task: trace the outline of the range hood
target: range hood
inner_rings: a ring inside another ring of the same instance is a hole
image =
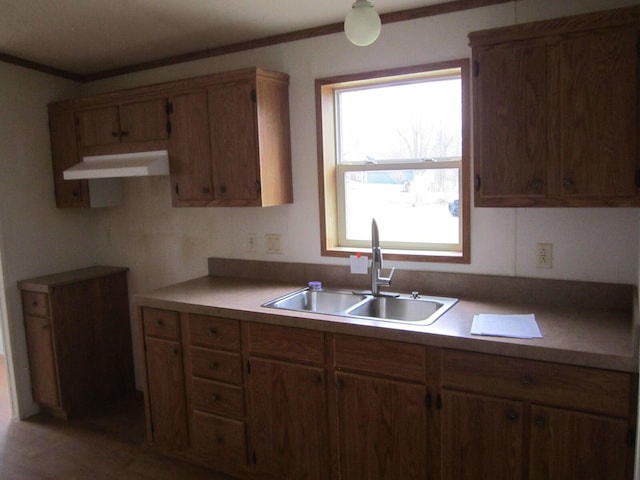
[[[135,177],[144,176],[167,175],[169,174],[168,150],[153,151],[119,154],[88,156],[83,157],[82,162],[64,171],[63,176],[64,180],[85,179],[110,178]]]

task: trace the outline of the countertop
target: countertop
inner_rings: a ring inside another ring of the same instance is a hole
[[[470,300],[463,298],[430,326],[346,318],[330,315],[273,309],[260,306],[275,298],[299,289],[305,285],[298,284],[217,276],[206,276],[134,296],[133,302],[140,306],[170,309],[237,319],[304,328],[312,328],[326,332],[352,334],[457,349],[630,372],[638,372],[638,354],[632,309],[604,309],[574,306],[554,306],[519,302]],[[543,335],[542,339],[521,339],[470,335],[470,331],[473,315],[478,313],[534,313]]]
[[[102,266],[93,266],[85,268],[57,273],[28,279],[22,280],[17,283],[19,289],[23,290],[36,291],[44,293],[48,293],[51,288],[69,284],[93,279],[129,271],[128,267]]]

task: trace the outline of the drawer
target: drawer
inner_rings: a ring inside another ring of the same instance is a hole
[[[173,340],[180,340],[179,317],[179,313],[174,311],[150,308],[143,308],[142,312],[145,335],[155,337]]]
[[[250,354],[272,357],[292,361],[307,362],[318,364],[324,364],[324,334],[319,331],[288,327],[255,323],[249,323],[247,327],[248,350]]]
[[[243,422],[220,417],[196,410],[193,414],[193,436],[194,448],[197,454],[206,458],[207,463],[217,464],[226,466],[235,467],[246,465],[247,458],[245,426]]]
[[[242,366],[241,357],[239,354],[197,347],[190,347],[191,367],[193,376],[230,383],[238,385],[242,384]]]
[[[192,404],[195,409],[238,419],[242,419],[244,414],[244,403],[242,387],[229,385],[221,383],[197,378],[192,378]]]
[[[370,373],[372,374],[393,377],[424,383],[426,379],[426,347],[419,345],[393,341],[355,336],[335,334],[334,339],[334,365],[338,368]]]
[[[48,295],[44,293],[29,291],[22,291],[23,311],[24,315],[30,315],[44,317],[49,317],[49,306]]]
[[[630,399],[632,387],[632,376],[627,373],[577,366],[453,350],[444,350],[442,361],[442,378],[443,386],[461,390],[517,399],[624,417],[629,415]]]
[[[189,314],[189,337],[191,345],[195,345],[239,351],[240,347],[240,326],[239,321],[235,320],[203,315]]]

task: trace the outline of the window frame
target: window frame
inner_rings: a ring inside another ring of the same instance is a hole
[[[462,156],[460,169],[459,206],[461,222],[461,251],[423,250],[416,250],[388,248],[383,240],[382,244],[386,259],[395,260],[470,264],[470,204],[471,200],[470,183],[471,168],[470,149],[470,75],[468,58],[449,61],[361,73],[316,79],[316,113],[321,242],[321,256],[346,257],[357,252],[367,253],[370,248],[359,246],[349,247],[339,246],[339,205],[336,162],[337,116],[335,101],[335,91],[347,87],[368,86],[410,82],[429,77],[430,72],[454,69],[460,69],[462,102]]]

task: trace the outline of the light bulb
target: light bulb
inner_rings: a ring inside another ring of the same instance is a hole
[[[381,29],[381,21],[379,16],[370,2],[366,0],[358,0],[353,4],[351,12],[346,17],[344,23],[344,30],[347,37],[352,43],[358,46],[366,46],[372,44],[379,36]]]

